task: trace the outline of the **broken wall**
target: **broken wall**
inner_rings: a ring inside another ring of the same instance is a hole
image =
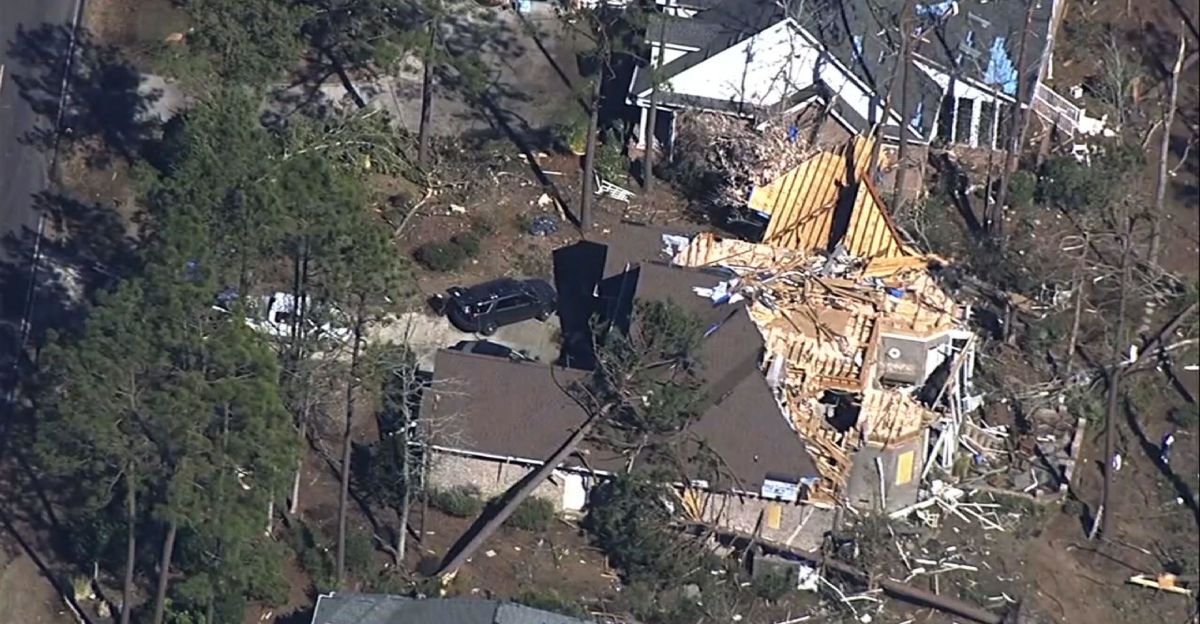
[[[917,502],[921,470],[925,460],[925,443],[923,434],[884,446],[873,444],[864,445],[855,455],[848,482],[847,495],[850,504],[859,509],[893,511]],[[881,500],[880,476],[881,467],[884,486]]]

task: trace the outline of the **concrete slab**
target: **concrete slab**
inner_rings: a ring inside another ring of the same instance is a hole
[[[493,336],[486,337],[459,330],[452,325],[447,318],[421,312],[410,312],[402,315],[389,324],[375,329],[370,337],[371,342],[393,342],[397,344],[407,344],[416,353],[420,369],[429,371],[433,369],[434,356],[439,349],[448,348],[463,340],[488,340],[508,347],[538,361],[549,364],[558,359],[560,348],[561,331],[558,317],[554,316],[544,322],[530,320],[499,328]]]

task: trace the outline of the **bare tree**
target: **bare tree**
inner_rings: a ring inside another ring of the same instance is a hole
[[[1172,68],[1169,93],[1163,115],[1158,160],[1158,170],[1154,203],[1150,216],[1151,231],[1146,261],[1151,265],[1157,265],[1160,257],[1162,222],[1168,176],[1171,132],[1175,117],[1178,95],[1179,80],[1186,51],[1186,41],[1183,24],[1181,24],[1178,54]],[[1144,306],[1142,320],[1137,333],[1143,334],[1148,332],[1155,307],[1154,299],[1149,299]]]
[[[666,43],[665,36],[666,16],[660,16],[657,52],[650,71],[651,89],[647,122],[647,126],[644,130],[645,136],[643,181],[644,190],[648,195],[653,189],[655,150],[656,123],[658,112],[658,103],[660,90],[661,72],[664,61]]]
[[[1023,103],[1027,98],[1028,85],[1033,83],[1026,74],[1028,68],[1027,45],[1035,8],[1039,4],[1033,0],[1025,0],[1027,7],[1017,60],[1017,76],[1016,103],[1014,107],[1013,120],[1007,140],[1006,153],[999,183],[998,197],[990,213],[985,215],[987,231],[995,236],[1002,235],[1005,206],[1008,196],[1011,177],[1016,170],[1028,119]],[[1038,68],[1042,64],[1039,58]]]

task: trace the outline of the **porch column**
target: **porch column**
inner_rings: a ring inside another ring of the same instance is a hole
[[[1003,102],[999,100],[996,100],[995,105],[995,111],[992,120],[991,144],[989,147],[993,149],[997,148],[998,135],[999,121],[1002,111]]]
[[[978,147],[979,143],[979,118],[982,101],[980,98],[974,98],[972,102],[969,143],[971,147]]]
[[[646,135],[648,124],[648,109],[644,107],[640,107],[640,120],[638,132],[638,141],[637,148],[645,150],[647,144],[646,139],[647,139]]]

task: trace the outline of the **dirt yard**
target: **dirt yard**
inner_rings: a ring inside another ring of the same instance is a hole
[[[54,590],[49,581],[45,578],[31,559],[22,553],[9,556],[0,553],[0,618],[0,624],[72,624],[77,621]]]

